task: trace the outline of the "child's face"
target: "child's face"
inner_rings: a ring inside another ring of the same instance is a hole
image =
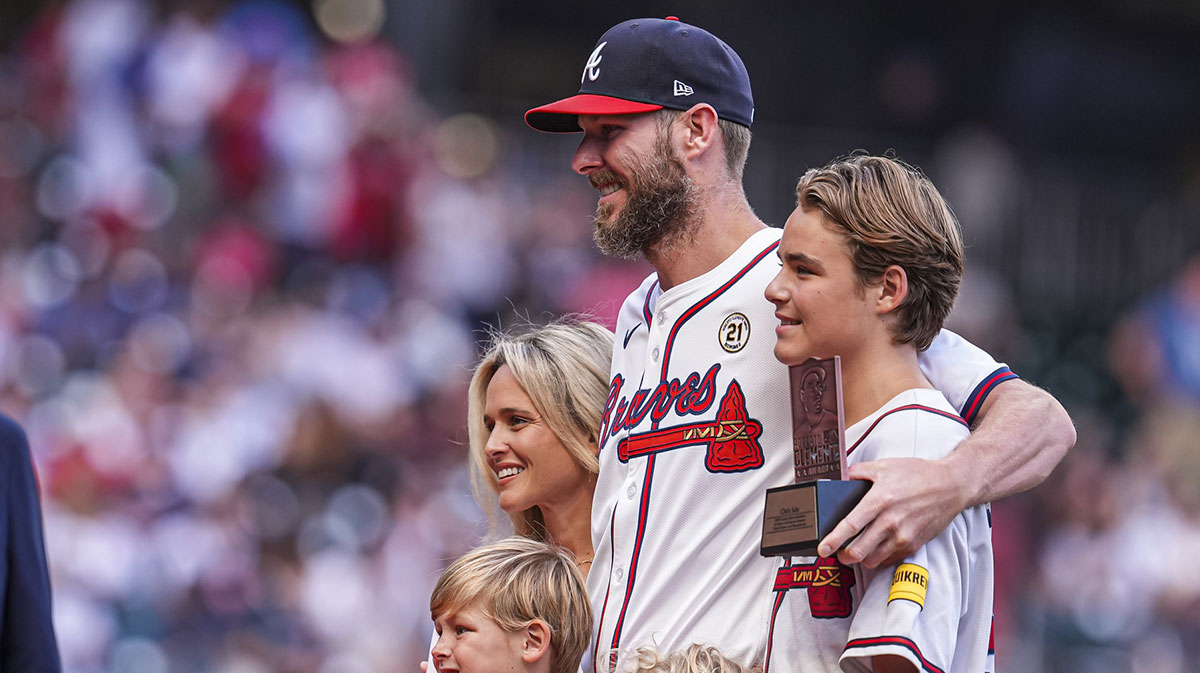
[[[826,358],[835,355],[846,356],[878,319],[855,273],[848,240],[828,225],[819,210],[797,207],[787,222],[777,251],[783,266],[764,292],[766,299],[775,305],[780,324],[776,329],[777,341],[774,351],[777,358],[786,365],[799,364],[811,357]]]
[[[504,673],[523,670],[525,666],[522,656],[524,649],[524,634],[520,631],[507,631],[473,604],[456,611],[450,611],[437,615],[434,620],[439,637],[432,651],[434,664],[438,673]]]

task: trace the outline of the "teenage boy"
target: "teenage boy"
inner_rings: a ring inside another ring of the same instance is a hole
[[[796,365],[810,358],[841,357],[847,460],[851,464],[887,458],[942,459],[970,434],[968,426],[940,391],[933,387],[919,365],[917,354],[929,347],[953,305],[963,271],[963,247],[957,222],[946,203],[927,177],[899,161],[883,157],[855,156],[806,173],[797,186],[798,205],[786,223],[777,253],[783,266],[764,292],[779,320],[775,355],[783,364]],[[899,563],[872,569],[864,566],[823,568],[814,557],[784,559],[770,597],[772,609],[767,672],[804,670],[993,672],[990,638],[993,587],[990,516],[987,504],[967,508],[950,522],[949,527]],[[833,581],[818,587],[822,574]]]

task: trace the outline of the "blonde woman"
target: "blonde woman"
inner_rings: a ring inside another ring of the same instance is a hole
[[[495,333],[475,370],[468,392],[468,427],[470,462],[474,494],[489,520],[489,538],[503,537],[509,526],[516,535],[549,542],[570,552],[585,578],[592,563],[591,508],[598,470],[596,435],[607,398],[613,334],[597,322],[568,318],[518,334]],[[422,661],[422,671],[434,672]]]
[[[598,469],[596,436],[607,397],[613,335],[604,326],[588,321],[564,320],[517,335],[496,334],[475,371],[469,389],[468,425],[472,478],[476,498],[488,516],[492,537],[503,530],[500,513],[505,512],[515,534],[554,543],[572,552],[585,576],[592,560],[591,507]]]

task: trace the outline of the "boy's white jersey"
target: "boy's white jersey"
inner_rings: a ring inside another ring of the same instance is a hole
[[[780,560],[759,556],[765,489],[793,482],[792,426],[787,367],[774,359],[774,309],[762,294],[780,267],[776,251],[781,230],[772,228],[756,233],[725,261],[707,273],[663,292],[653,274],[627,298],[618,317],[609,395],[599,436],[600,468],[592,515],[595,559],[587,581],[595,613],[595,640],[590,658],[598,672],[616,665],[617,655],[648,644],[667,654],[699,641],[718,646],[726,656],[748,665],[764,664],[772,609],[763,599],[774,582]],[[921,359],[927,375],[963,413],[973,414],[994,385],[1015,375],[986,354],[950,332],[943,332]]]
[[[919,672],[987,673],[995,670],[992,646],[993,564],[989,507],[977,506],[958,514],[947,529],[901,563],[872,570],[809,557],[786,558],[779,565],[771,592],[772,624],[766,673],[801,671],[838,671],[869,672],[872,655],[897,655],[910,660]],[[966,424],[938,390],[916,389],[901,393],[867,418],[847,429],[848,464],[886,458],[941,458],[969,435]]]

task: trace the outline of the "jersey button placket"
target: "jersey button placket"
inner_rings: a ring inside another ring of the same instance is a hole
[[[656,328],[664,333],[668,331],[667,324],[667,313],[664,311],[659,311],[656,315],[655,319]],[[656,345],[652,352],[653,359],[657,364],[662,354],[660,348]]]
[[[648,373],[655,370],[663,355],[662,347],[664,339],[669,332],[666,322],[667,315],[665,311],[658,311],[654,316],[648,332],[648,340],[647,342],[649,358],[649,364],[654,366],[648,367]]]

